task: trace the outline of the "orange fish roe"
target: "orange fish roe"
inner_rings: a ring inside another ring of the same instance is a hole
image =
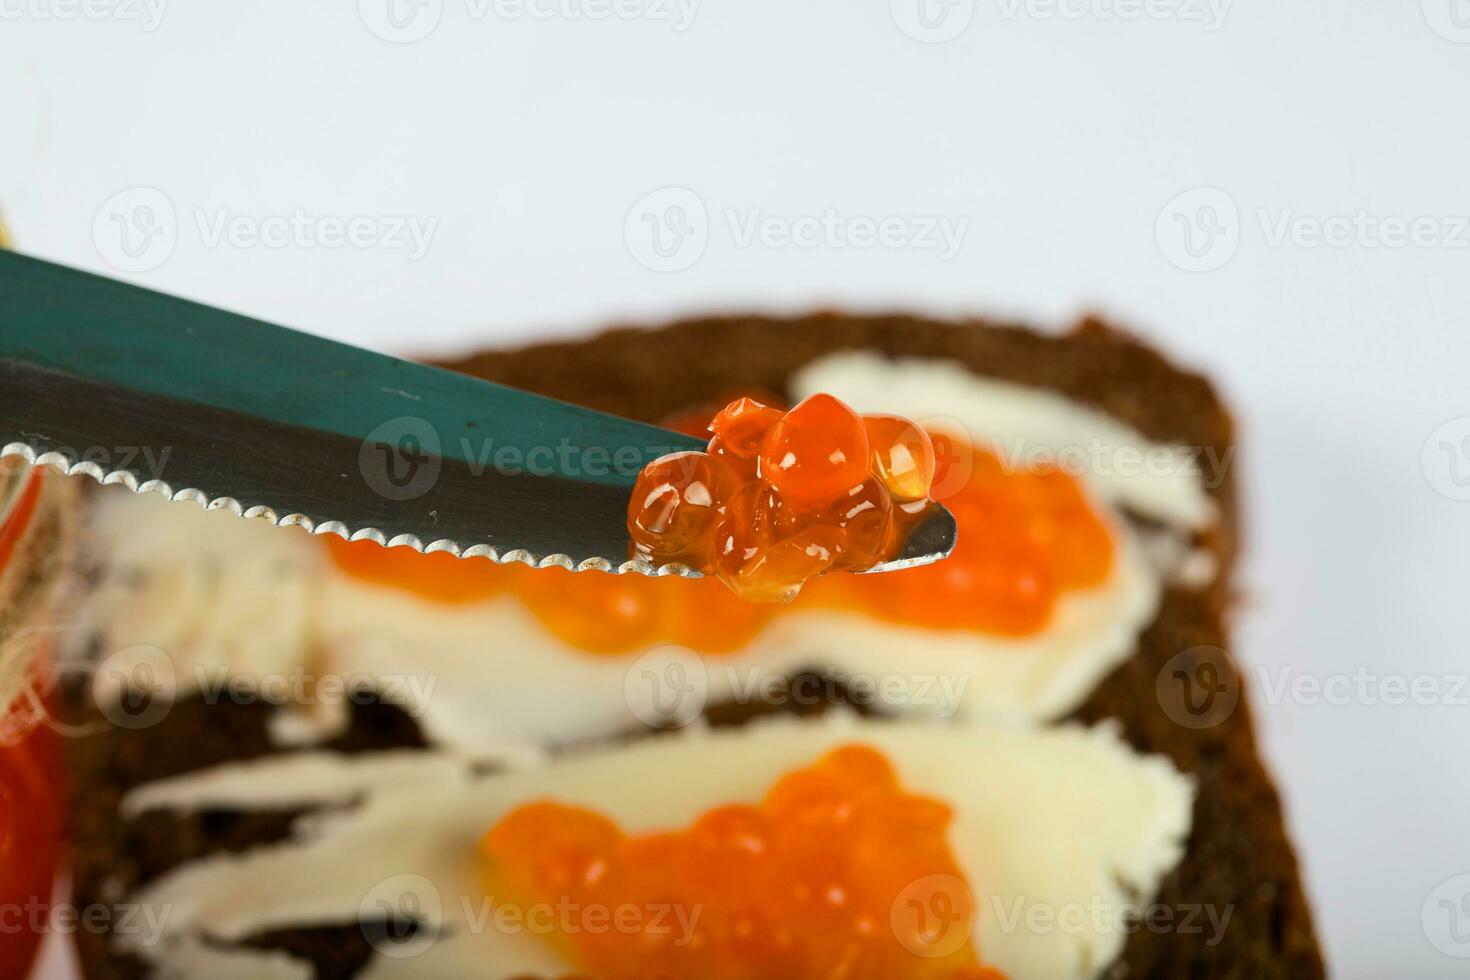
[[[853,745],[835,749],[811,766],[784,775],[757,805],[726,805],[707,812],[686,829],[628,836],[612,820],[591,810],[545,801],[526,804],[506,816],[481,839],[482,872],[487,891],[497,905],[516,908],[528,918],[530,906],[563,910],[551,939],[576,968],[602,980],[769,980],[1000,980],[1000,973],[980,966],[971,934],[976,907],[946,840],[952,810],[943,802],[904,792],[889,761],[871,746]]]
[[[426,600],[459,605],[508,596],[517,601],[550,632],[568,644],[589,653],[614,655],[664,644],[677,644],[711,654],[732,652],[746,645],[768,620],[775,608],[739,601],[716,579],[653,578],[635,574],[576,573],[560,568],[532,569],[520,564],[502,565],[483,559],[459,559],[445,553],[423,554],[407,547],[386,548],[371,541],[350,542],[329,534],[325,543],[337,567],[359,580],[406,591]]]
[[[817,605],[854,608],[881,619],[942,629],[972,629],[999,635],[1026,636],[1045,627],[1062,593],[1100,585],[1109,575],[1114,555],[1113,535],[1106,518],[1093,509],[1078,480],[1057,468],[1007,469],[995,455],[940,436],[942,471],[935,479],[935,496],[952,511],[960,531],[957,546],[949,558],[935,564],[874,577],[859,576],[816,582],[802,601]]]
[[[1025,636],[1044,628],[1063,594],[1100,585],[1112,569],[1115,539],[1107,518],[1094,508],[1077,479],[1057,469],[1009,469],[995,455],[946,434],[935,432],[931,495],[952,510],[959,527],[959,540],[952,556],[934,565],[873,576],[828,576],[809,583],[792,607],[850,609],[891,622],[948,630],[973,630],[994,635]],[[435,602],[467,603],[505,595],[514,597],[561,640],[593,654],[620,654],[664,644],[679,644],[706,654],[739,651],[784,607],[743,602],[715,579],[687,579],[538,570],[415,552],[326,536],[331,555],[345,572],[362,580],[406,590]],[[886,455],[873,457],[874,470],[883,474],[892,507],[902,510],[926,477],[923,450],[903,450],[904,439],[892,436],[893,416],[866,416],[867,430],[890,428],[869,442],[890,447]],[[862,536],[863,512],[848,522],[849,534]],[[755,508],[757,501],[742,499],[738,506]]]
[[[420,553],[409,547],[387,548],[367,540],[350,542],[336,535],[323,535],[328,551],[338,567],[357,579],[379,585],[401,588],[431,600],[447,604],[461,604],[475,602],[501,594],[509,588],[511,568],[486,560],[464,560],[446,552]]]
[[[807,580],[831,571],[860,571],[882,561],[902,545],[908,528],[922,516],[935,466],[929,435],[909,421],[888,415],[864,419],[832,396],[817,393],[785,413],[746,397],[733,401],[714,416],[707,451],[670,454],[650,464],[640,474],[629,503],[628,524],[633,554],[661,564],[679,562],[719,578],[744,600],[789,602]]]

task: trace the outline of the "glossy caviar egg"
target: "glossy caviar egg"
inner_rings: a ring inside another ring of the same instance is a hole
[[[769,430],[761,446],[759,472],[760,478],[775,487],[792,506],[799,508],[820,506],[835,499],[868,477],[870,452],[866,428],[860,416],[834,397],[824,394],[815,394],[802,401]]]
[[[878,471],[863,419],[833,397],[816,394],[785,414],[746,396],[733,401],[713,417],[708,453],[677,453],[650,464],[639,477],[629,508],[629,531],[635,554],[659,561],[683,561],[722,580],[741,599],[760,602],[789,602],[807,580],[834,570],[858,571],[871,567],[901,545],[907,523],[893,521],[894,501]],[[912,494],[919,479],[932,477],[932,455],[912,424],[886,415],[873,423],[884,437],[880,455],[890,479]],[[696,467],[704,460],[715,479]],[[691,488],[708,490],[692,501]]]
[[[769,430],[782,420],[783,414],[780,410],[768,406],[748,397],[742,397],[729,404],[716,415],[708,427],[732,453],[744,457],[754,457],[759,452],[762,442]]]
[[[844,535],[838,546],[838,557],[833,566],[838,570],[861,570],[870,567],[901,542],[889,541],[894,504],[883,484],[876,479],[869,479],[854,487],[824,512],[824,521],[842,529]]]
[[[509,813],[481,839],[482,871],[488,893],[498,905],[662,907],[701,910],[686,932],[666,929],[566,930],[548,937],[578,968],[603,980],[700,977],[709,980],[808,980],[981,980],[1000,976],[980,965],[970,933],[974,904],[946,838],[953,813],[945,803],[906,792],[887,758],[867,745],[848,745],[780,778],[758,805],[717,805],[685,828],[629,836],[599,813],[552,802],[531,803]],[[944,882],[923,897],[961,924],[957,942],[935,947],[925,922],[914,920],[905,902],[916,882]]]
[[[868,434],[874,472],[894,498],[901,501],[919,500],[929,496],[935,475],[936,457],[933,441],[924,429],[906,418],[890,415],[864,415],[863,420]]]
[[[663,427],[697,437],[709,435],[713,431],[712,420],[720,412],[741,399],[748,399],[779,413],[784,411],[785,407],[780,399],[769,392],[752,389],[743,389],[729,393],[728,397],[690,406],[665,417],[659,424]]]
[[[756,477],[757,459],[762,441],[771,428],[782,419],[783,412],[747,397],[743,397],[729,404],[715,416],[709,427],[713,434],[707,449],[710,455],[724,462],[743,479],[751,480]]]
[[[785,602],[794,597],[804,582],[833,569],[840,557],[844,534],[840,528],[823,525],[810,525],[772,543],[753,548],[736,539],[733,550],[744,551],[743,560],[717,563],[716,572],[737,596],[751,602]]]
[[[806,580],[830,569],[839,557],[843,531],[836,527],[797,524],[772,487],[748,483],[731,499],[723,522],[716,533],[714,558],[705,570],[719,578],[740,599],[753,602],[780,602],[789,600]]]
[[[629,503],[628,522],[635,546],[641,555],[660,561],[676,561],[698,550],[706,538],[713,533],[721,517],[720,504],[734,480],[722,464],[705,453],[683,452],[666,456],[646,466],[637,480]]]

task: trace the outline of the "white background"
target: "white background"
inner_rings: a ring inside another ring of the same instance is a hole
[[[175,0],[155,21],[138,0],[0,0],[0,200],[21,249],[365,345],[416,353],[588,332],[609,321],[731,309],[888,308],[1015,315],[1058,328],[1086,309],[1103,310],[1217,379],[1241,416],[1250,533],[1235,651],[1250,669],[1266,754],[1280,781],[1329,956],[1338,976],[1465,976],[1470,943],[1456,943],[1441,899],[1461,900],[1470,868],[1470,707],[1455,681],[1467,668],[1466,598],[1470,479],[1470,233],[1453,219],[1470,213],[1470,6],[1461,0],[1239,0],[1213,12],[1199,0],[1064,0],[1066,15],[1039,1],[959,0],[929,33],[902,0],[702,0],[686,28],[650,0],[619,0],[640,17],[595,19],[539,1],[540,20],[513,1],[431,0],[399,10],[416,43],[394,43],[385,0],[228,4]],[[803,247],[742,242],[728,217],[823,215],[969,220],[956,256],[921,247],[860,247],[850,238]],[[367,246],[213,240],[207,232],[223,217],[246,229],[298,211],[310,228],[357,215],[388,234],[396,216],[436,223],[422,256],[376,238]],[[688,188],[707,213],[704,254],[676,253],[681,272],[651,272],[637,201],[667,186]],[[1420,243],[1391,248],[1361,224],[1335,247],[1274,232],[1361,212],[1375,221],[1429,218]],[[1300,676],[1353,685],[1344,703],[1264,691]],[[1378,684],[1392,676],[1439,688],[1433,704],[1385,705]],[[165,231],[135,257],[122,251],[118,219]],[[1209,249],[1192,260],[1180,238],[1188,223]]]

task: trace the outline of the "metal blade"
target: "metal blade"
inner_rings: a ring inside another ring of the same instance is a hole
[[[626,506],[635,478],[646,463],[666,453],[704,448],[701,440],[438,369],[393,358],[13,253],[0,253],[0,452],[131,487],[308,530],[424,550],[580,569],[694,575],[688,568],[627,560]],[[895,566],[935,560],[953,548],[953,522],[946,512],[915,532]]]

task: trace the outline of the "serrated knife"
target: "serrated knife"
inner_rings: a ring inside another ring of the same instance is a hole
[[[347,345],[15,253],[0,252],[0,454],[245,516],[389,545],[577,569],[694,575],[688,568],[630,561],[624,515],[635,478],[646,463],[666,453],[704,448],[702,440],[525,392]],[[953,518],[938,506],[884,570],[927,563],[950,553],[956,536]]]

